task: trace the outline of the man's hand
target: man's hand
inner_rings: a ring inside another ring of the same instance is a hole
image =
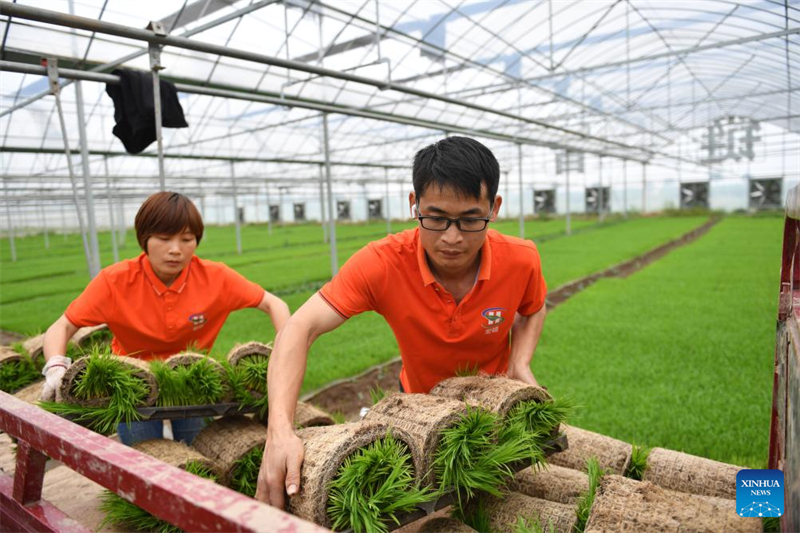
[[[541,388],[528,365],[513,365],[508,368],[507,377],[511,379],[515,379],[534,386]]]
[[[61,402],[61,384],[65,373],[71,364],[71,359],[64,356],[57,355],[49,358],[41,374],[45,376],[45,383],[43,387],[40,399],[42,401],[52,401]]]
[[[259,473],[255,498],[270,505],[281,509],[285,508],[286,500],[285,495],[294,496],[300,489],[300,471],[304,456],[304,447],[301,439],[289,428],[284,431],[268,432],[261,467]]]

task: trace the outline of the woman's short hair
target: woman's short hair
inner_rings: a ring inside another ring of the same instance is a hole
[[[147,243],[150,237],[155,234],[174,235],[182,232],[187,229],[196,236],[197,244],[201,241],[204,229],[202,218],[195,205],[185,195],[175,192],[159,192],[148,197],[138,210],[135,219],[135,228],[138,242],[143,251],[147,252]]]

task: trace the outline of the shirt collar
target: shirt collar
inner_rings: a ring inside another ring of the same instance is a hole
[[[416,229],[417,233],[416,237],[417,245],[417,255],[418,265],[422,278],[424,286],[437,282],[429,266],[424,248],[421,244],[419,232],[419,228]],[[491,259],[492,259],[490,239],[487,231],[487,235],[484,244],[481,249],[481,260],[477,280],[489,280],[491,275]]]
[[[181,272],[174,282],[168,288],[155,273],[147,255],[144,252],[140,255],[144,273],[157,295],[159,296],[168,291],[181,293],[186,284],[191,267],[194,257],[189,263]]]

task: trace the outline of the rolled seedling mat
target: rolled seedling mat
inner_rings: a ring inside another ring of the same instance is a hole
[[[593,457],[597,457],[600,468],[610,473],[622,475],[627,469],[631,461],[632,445],[628,443],[603,435],[564,424],[560,429],[566,434],[568,442],[568,449],[548,457],[548,463],[585,472],[587,460]]]
[[[152,439],[132,444],[133,448],[170,465],[185,470],[188,463],[198,463],[213,472],[218,476],[219,474],[219,466],[211,459],[192,448],[181,442],[165,439]]]
[[[551,522],[555,533],[571,533],[577,521],[576,507],[572,505],[549,501],[532,497],[516,492],[510,492],[501,498],[489,495],[471,499],[466,508],[466,514],[472,513],[477,505],[481,505],[489,520],[489,530],[494,533],[514,533],[521,516],[528,523],[538,520],[544,532],[549,532]]]
[[[432,516],[418,521],[409,526],[409,530],[415,533],[478,533],[473,529],[455,518],[440,516]]]
[[[653,448],[650,452],[647,462],[648,466],[642,479],[668,489],[700,495],[731,499],[736,499],[736,476],[742,467],[724,463],[688,454],[661,448]]]
[[[19,353],[11,347],[4,346],[0,346],[0,368],[4,368],[3,376],[3,380],[0,384],[0,389],[8,393],[15,393],[33,382],[44,378],[40,373],[41,365],[37,365],[33,358],[28,356],[27,353]]]
[[[0,346],[0,365],[16,363],[23,360],[24,355],[17,352],[11,348],[7,346]]]
[[[265,344],[255,341],[251,341],[246,343],[241,343],[234,346],[228,354],[227,359],[231,365],[236,366],[241,359],[256,355],[260,355],[266,357],[270,357],[272,350],[272,343]]]
[[[435,486],[435,475],[433,467],[434,458],[443,430],[457,424],[467,412],[467,405],[460,401],[423,394],[394,394],[386,397],[375,405],[364,417],[364,421],[379,422],[404,430],[413,438],[415,447],[421,450],[421,467],[424,477],[422,481],[424,485]]]
[[[310,404],[304,402],[298,401],[295,412],[294,419],[294,424],[296,428],[300,428],[332,425],[335,423],[331,416],[327,413]]]
[[[260,423],[242,416],[220,418],[212,422],[201,431],[192,442],[192,447],[218,465],[220,474],[219,482],[226,486],[230,486],[236,463],[256,447],[263,447],[266,441],[266,427]]]
[[[416,439],[401,427],[392,427],[384,423],[361,421],[361,422],[315,427],[304,428],[297,431],[297,436],[303,441],[305,453],[300,478],[300,491],[289,499],[289,510],[297,516],[316,523],[324,527],[331,528],[331,522],[327,512],[329,488],[343,462],[354,453],[376,441],[383,439],[389,434],[397,441],[405,444],[411,456],[416,480],[419,482],[423,473],[421,466],[422,455]]]
[[[192,352],[182,352],[166,358],[165,363],[169,368],[174,369],[179,366],[190,366],[195,363],[205,360],[217,371],[222,381],[225,392],[224,396],[220,399],[219,403],[224,403],[232,401],[232,391],[226,370],[220,363],[208,355]]]
[[[563,467],[552,465],[538,468],[530,467],[518,472],[515,477],[508,485],[509,490],[515,491],[532,497],[560,503],[576,505],[578,501],[589,489],[589,479],[586,473]]]
[[[645,481],[641,482],[615,475],[606,475],[602,479],[585,529],[585,533],[598,533],[626,531],[644,531],[662,533],[681,533],[685,532],[706,533],[755,533],[763,531],[761,518],[741,518],[736,512],[736,504],[734,500],[695,495],[666,489]]]
[[[61,391],[62,403],[77,405],[84,407],[103,407],[108,405],[110,398],[97,398],[86,400],[77,398],[72,392],[76,381],[86,369],[90,357],[82,357],[73,363],[65,373],[61,385]],[[146,407],[154,405],[158,395],[158,386],[154,375],[150,372],[148,362],[125,356],[114,356],[124,365],[130,367],[133,371],[134,376],[144,381],[149,391],[146,397],[138,407]]]
[[[37,357],[43,353],[43,346],[44,338],[45,334],[43,333],[32,337],[31,337],[22,342],[22,346],[28,353],[33,358]]]
[[[83,346],[88,339],[95,333],[99,331],[107,330],[108,328],[106,324],[101,324],[99,325],[80,328],[71,338],[71,342],[79,346]]]
[[[455,377],[442,381],[431,390],[430,394],[437,396],[465,402],[470,405],[479,406],[504,418],[513,407],[522,402],[529,401],[543,402],[552,401],[552,397],[544,389],[502,376],[494,375],[479,375],[477,376]]]
[[[36,405],[39,402],[45,382],[44,380],[40,380],[25,387],[15,392],[13,395],[17,398],[28,403]]]

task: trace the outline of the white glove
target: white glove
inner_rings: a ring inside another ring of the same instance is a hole
[[[43,387],[40,399],[42,401],[52,401],[61,402],[61,384],[65,373],[71,364],[71,358],[59,355],[49,358],[43,369],[41,374],[45,376],[45,383]]]

